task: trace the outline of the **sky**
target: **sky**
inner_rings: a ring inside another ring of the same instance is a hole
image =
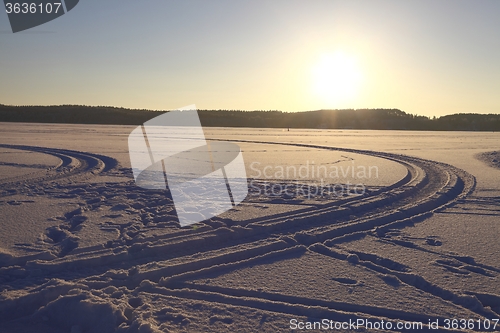
[[[17,105],[55,105],[68,104],[113,106],[144,109],[167,110],[194,104],[200,109],[279,110],[290,112],[323,109],[396,108],[412,114],[435,116],[458,113],[500,113],[500,1],[494,0],[406,0],[334,1],[306,0],[240,1],[228,0],[173,1],[165,0],[82,0],[72,11],[50,22],[23,32],[12,33],[5,10],[0,10],[0,104]]]

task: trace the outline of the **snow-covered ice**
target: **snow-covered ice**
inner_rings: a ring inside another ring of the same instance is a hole
[[[291,320],[302,322],[365,320],[376,322],[423,322],[425,332],[430,320],[440,322],[440,331],[447,332],[445,319],[470,319],[473,325],[455,331],[481,331],[479,324],[491,323],[489,332],[500,315],[500,221],[500,133],[474,132],[438,132],[219,128],[204,128],[208,142],[229,141],[241,146],[250,192],[243,202],[225,213],[188,227],[180,227],[169,190],[140,188],[134,183],[126,141],[134,126],[0,123],[0,332],[291,332]],[[377,332],[399,331],[385,327]],[[205,186],[199,193],[208,193],[212,190]],[[360,332],[349,327],[342,332]],[[199,199],[200,212],[206,203]]]

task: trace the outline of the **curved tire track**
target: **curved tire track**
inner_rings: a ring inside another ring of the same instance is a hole
[[[30,146],[16,145],[0,144],[1,148],[29,151],[51,155],[56,157],[60,160],[59,164],[43,171],[17,177],[0,180],[0,184],[3,190],[0,194],[0,196],[9,195],[15,193],[23,193],[25,187],[41,183],[89,174],[95,175],[115,168],[118,164],[117,160],[106,156],[85,152],[81,152],[72,150]]]
[[[464,198],[474,190],[475,178],[464,171],[449,165],[413,157],[378,152],[300,144],[233,140],[237,142],[286,145],[338,151],[361,154],[388,159],[401,164],[407,169],[407,175],[400,181],[372,192],[368,195],[320,205],[313,212],[306,210],[295,212],[291,214],[270,216],[258,221],[247,221],[229,226],[210,229],[180,229],[178,233],[134,242],[132,246],[124,246],[112,248],[96,247],[81,249],[74,256],[70,253],[63,258],[18,262],[27,271],[44,272],[44,276],[55,278],[62,277],[69,268],[78,267],[81,277],[72,282],[96,289],[105,289],[112,282],[113,286],[126,286],[129,290],[138,291],[152,283],[157,285],[156,289],[166,294],[181,294],[184,298],[210,301],[219,298],[223,300],[231,299],[246,305],[240,294],[249,293],[244,290],[204,290],[194,285],[176,284],[186,278],[245,264],[250,261],[255,262],[261,257],[281,254],[288,251],[314,249],[316,244],[373,232],[381,235],[389,228],[400,228]],[[29,183],[37,183],[89,173],[99,173],[111,166],[105,162],[106,157],[80,152],[47,148],[0,145],[7,148],[22,149],[47,153],[61,158],[61,163],[49,176],[30,178]],[[277,302],[282,302],[279,312],[294,313],[297,307],[317,307],[321,313],[336,314],[338,310],[360,312],[367,316],[382,316],[387,315],[384,309],[350,309],[322,304],[312,299],[290,300],[285,297],[270,301],[255,294],[250,294],[255,300],[253,307],[265,310]],[[12,188],[23,182],[8,183]],[[113,265],[114,272],[106,271],[108,266]],[[86,267],[92,267],[88,274],[83,273]],[[401,313],[392,313],[391,317],[398,318]],[[409,319],[416,314],[407,313]],[[155,265],[150,265],[151,258],[155,261]]]
[[[389,159],[404,165],[409,172],[401,181],[373,192],[367,196],[351,198],[329,204],[318,205],[314,211],[307,209],[285,215],[270,216],[259,221],[249,221],[224,227],[189,229],[181,229],[176,233],[135,241],[133,257],[139,264],[153,254],[174,252],[183,257],[199,252],[217,251],[226,247],[241,244],[249,244],[262,240],[284,237],[292,243],[299,243],[307,246],[319,242],[345,237],[358,233],[365,233],[375,229],[379,233],[390,227],[403,226],[465,197],[474,190],[475,180],[473,176],[453,166],[417,158],[386,153],[297,144],[299,146],[365,154]],[[80,248],[73,259],[70,252],[66,257],[46,262],[39,262],[34,265],[54,272],[67,265],[72,266],[77,259],[82,266],[97,265],[101,258],[103,264],[122,262],[125,253],[129,251],[128,245],[111,248],[100,247]],[[161,256],[156,260],[163,260]],[[252,141],[254,143],[267,143]]]

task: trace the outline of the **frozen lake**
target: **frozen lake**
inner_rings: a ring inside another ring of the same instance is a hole
[[[500,317],[500,292],[498,255],[500,251],[500,169],[495,168],[494,153],[489,163],[478,155],[500,150],[500,133],[273,129],[229,128],[203,128],[208,142],[228,141],[239,144],[250,191],[245,200],[230,210],[193,226],[180,228],[171,198],[166,191],[141,189],[134,184],[127,144],[133,126],[0,123],[0,222],[2,230],[0,234],[0,331],[5,332],[31,331],[42,332],[95,332],[136,331],[140,327],[149,332],[180,331],[234,332],[260,326],[260,331],[286,331],[292,318],[303,320],[319,318],[420,321],[458,319],[493,320]],[[75,310],[71,317],[64,314],[67,307]]]

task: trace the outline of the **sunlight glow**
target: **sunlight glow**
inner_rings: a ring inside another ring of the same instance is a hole
[[[327,103],[328,107],[349,107],[348,103],[353,102],[359,93],[360,86],[362,79],[362,73],[354,57],[342,52],[335,52],[337,53],[323,55],[312,69],[312,85],[313,93],[316,97],[321,99],[323,103]]]

